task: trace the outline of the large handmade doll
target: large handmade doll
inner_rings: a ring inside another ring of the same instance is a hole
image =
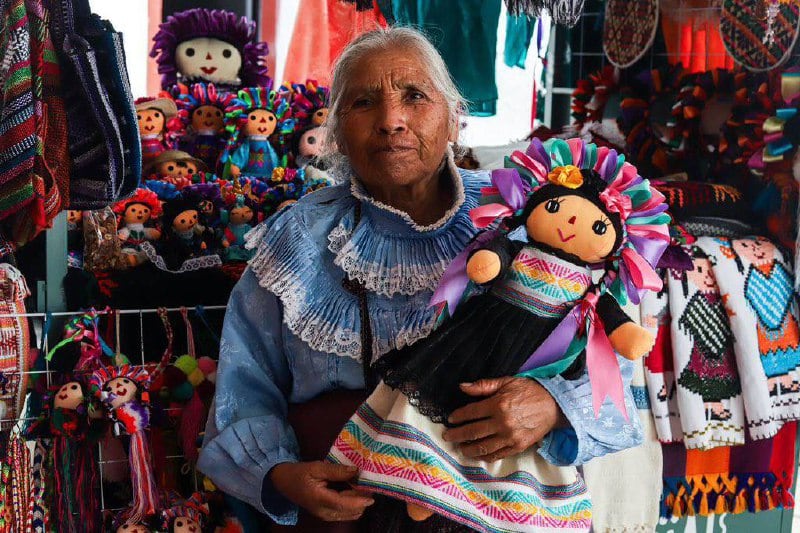
[[[220,155],[225,145],[224,135],[225,131],[224,115],[226,109],[235,97],[233,93],[218,90],[213,83],[206,84],[201,82],[187,86],[181,83],[177,87],[176,103],[179,109],[178,115],[187,130],[181,147],[195,157],[201,160],[211,169],[215,169]]]
[[[549,465],[534,449],[493,463],[468,459],[442,437],[449,414],[473,400],[459,386],[479,379],[515,375],[546,378],[588,367],[596,415],[606,396],[625,414],[621,376],[614,351],[631,360],[642,356],[651,348],[652,335],[626,317],[617,300],[638,299],[640,290],[661,288],[661,281],[652,268],[669,242],[663,198],[616,152],[577,140],[533,141],[525,153],[516,152],[510,157],[516,167],[493,172],[493,188],[484,192],[500,196],[500,202],[477,207],[470,214],[477,227],[487,227],[499,217],[504,219],[501,230],[481,234],[447,269],[431,303],[445,302],[450,316],[429,337],[384,355],[373,367],[384,380],[346,425],[332,448],[330,460],[359,467],[358,486],[406,501],[412,518],[421,520],[436,512],[481,531],[516,531],[543,528],[589,529],[591,505],[582,480],[575,471]],[[486,289],[457,305],[468,279]],[[592,284],[591,266],[602,266],[607,272],[600,284]]]
[[[162,23],[153,39],[154,43],[150,55],[156,58],[163,88],[168,89],[179,81],[187,84],[197,81],[213,82],[218,88],[237,89],[241,86],[266,86],[271,84],[265,63],[268,47],[266,43],[256,41],[256,26],[254,22],[229,11],[194,8],[171,15]]]
[[[293,129],[294,120],[288,117],[289,103],[281,94],[264,87],[255,87],[241,90],[226,111],[226,128],[230,136],[226,150],[222,155],[221,162],[225,164],[225,171],[222,175],[237,177],[241,175],[263,178],[270,178],[274,169],[278,164],[278,156],[269,138],[275,133],[282,134],[290,133]]]

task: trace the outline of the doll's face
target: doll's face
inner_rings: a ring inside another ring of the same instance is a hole
[[[84,402],[84,396],[82,386],[77,382],[73,381],[65,384],[60,388],[56,394],[54,401],[54,408],[61,409],[75,410]]]
[[[716,292],[717,288],[717,283],[713,271],[711,261],[705,258],[696,258],[692,260],[694,268],[693,270],[686,273],[688,280],[702,292]]]
[[[135,399],[137,390],[137,386],[135,382],[125,377],[121,377],[108,381],[103,387],[103,391],[109,394],[114,394],[111,403],[112,408],[116,408]]]
[[[191,179],[197,172],[197,165],[191,161],[168,161],[159,164],[157,167],[158,174],[164,177],[185,177]]]
[[[736,253],[747,260],[756,265],[771,263],[774,258],[774,254],[775,250],[773,245],[766,239],[758,238],[754,240],[733,240],[733,248]]]
[[[76,224],[82,221],[83,216],[82,215],[82,211],[78,210],[68,210],[67,219],[69,223],[76,223]]]
[[[323,152],[327,131],[325,127],[315,127],[317,128],[310,129],[303,133],[298,144],[298,155],[310,157],[315,157],[320,156]]]
[[[243,206],[241,207],[237,207],[232,209],[230,213],[230,222],[234,224],[241,224],[246,223],[251,221],[253,217],[253,212],[251,208],[247,206]]]
[[[527,234],[535,241],[576,256],[586,263],[594,263],[602,261],[611,253],[617,236],[615,228],[609,218],[593,203],[586,199],[576,195],[565,195],[542,202],[533,209],[526,222]]]
[[[116,533],[150,533],[150,530],[146,526],[139,524],[126,524],[116,529]]]
[[[241,54],[235,46],[215,38],[196,38],[180,43],[176,48],[176,65],[180,73],[185,77],[194,77],[216,83],[234,83],[238,81],[242,60]]]
[[[151,135],[160,134],[163,132],[165,125],[165,116],[159,109],[144,109],[137,112],[137,118],[139,129],[141,135]]]
[[[311,121],[313,125],[320,126],[325,123],[328,115],[329,109],[327,108],[321,108],[316,110],[312,116]]]
[[[184,517],[179,517],[174,521],[172,529],[173,533],[196,533],[201,531],[200,525],[195,521]]]
[[[146,205],[138,203],[133,203],[126,208],[123,219],[126,224],[130,224],[139,223],[143,224],[149,221],[151,214],[151,209]]]
[[[173,221],[173,228],[177,231],[182,232],[190,230],[198,223],[198,210],[187,210],[178,214]]]
[[[261,109],[249,111],[247,123],[244,128],[244,134],[248,136],[269,136],[276,130],[277,122],[275,115],[269,111]]]
[[[197,107],[192,114],[192,126],[194,130],[198,132],[203,131],[203,132],[212,131],[216,133],[222,132],[224,128],[223,111],[215,106],[207,105]]]

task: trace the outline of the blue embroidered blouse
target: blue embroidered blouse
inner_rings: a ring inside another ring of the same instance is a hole
[[[280,524],[295,524],[298,509],[272,487],[266,475],[275,464],[298,460],[298,445],[286,419],[288,402],[304,402],[332,389],[363,389],[358,300],[340,285],[345,274],[367,286],[375,358],[430,334],[436,320],[427,303],[444,269],[475,233],[467,211],[476,206],[481,188],[489,184],[489,173],[458,170],[450,165],[456,191],[454,204],[441,220],[425,228],[416,224],[406,214],[373,200],[358,182],[321,189],[275,215],[248,234],[248,244],[256,253],[231,295],[223,328],[215,401],[210,414],[198,467],[223,491],[254,506]],[[540,442],[538,453],[555,465],[579,465],[590,459],[641,444],[642,430],[630,390],[626,387],[627,420],[607,401],[598,418],[593,415],[589,377],[585,374],[572,382],[559,376],[540,381],[559,405],[572,427],[552,431]],[[632,364],[619,357],[626,385],[632,377]],[[354,207],[361,200],[362,220],[355,228]]]

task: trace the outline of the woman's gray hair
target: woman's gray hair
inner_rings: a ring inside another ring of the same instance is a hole
[[[363,57],[391,49],[412,49],[421,56],[421,65],[429,75],[433,88],[442,95],[447,103],[451,125],[460,129],[460,118],[466,107],[466,102],[456,86],[441,56],[426,36],[415,28],[395,26],[367,32],[354,39],[344,50],[338,58],[334,67],[331,86],[329,112],[326,123],[328,129],[325,158],[331,170],[331,176],[338,181],[350,179],[350,169],[348,159],[336,149],[336,142],[339,132],[339,121],[340,107],[354,68]]]

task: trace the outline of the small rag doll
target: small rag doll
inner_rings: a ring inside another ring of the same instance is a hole
[[[161,203],[155,193],[147,189],[138,188],[132,197],[117,203],[113,207],[114,212],[120,217],[120,223],[122,227],[118,230],[118,236],[122,243],[121,253],[131,267],[139,265],[148,259],[142,251],[141,246],[145,241],[156,241],[161,237],[161,233],[157,228],[145,226],[161,215],[162,210]]]
[[[471,211],[472,222],[480,229],[501,222],[500,230],[482,233],[446,270],[431,302],[450,314],[430,336],[381,357],[372,367],[383,381],[348,422],[331,450],[329,460],[359,467],[357,486],[405,501],[412,519],[423,520],[436,512],[480,531],[515,531],[548,528],[589,529],[591,506],[581,479],[575,471],[549,465],[534,449],[491,463],[467,458],[441,437],[451,412],[474,400],[462,391],[459,384],[512,375],[545,378],[587,367],[596,417],[607,395],[624,415],[623,384],[615,351],[629,360],[643,356],[651,348],[653,336],[630,320],[617,302],[638,301],[641,289],[660,289],[662,282],[652,268],[669,243],[665,200],[617,152],[579,140],[551,139],[543,145],[535,138],[526,152],[514,152],[509,160],[514,167],[492,172],[493,187],[483,191],[492,202]],[[486,289],[458,304],[468,280]],[[601,283],[592,283],[591,265],[606,270]]]
[[[220,160],[226,166],[223,175],[237,178],[241,175],[262,178],[271,178],[273,170],[279,165],[278,156],[270,140],[273,134],[287,134],[293,132],[294,120],[289,117],[289,102],[282,94],[264,87],[255,87],[240,90],[236,98],[226,110],[226,129],[229,134],[228,144]]]
[[[252,223],[254,216],[254,210],[245,199],[244,195],[236,195],[233,205],[231,205],[229,210],[223,213],[223,222],[227,221],[225,227],[223,234],[222,245],[224,249],[224,259],[229,262],[238,261],[248,261],[253,255],[255,250],[249,250],[245,248],[245,235],[253,228]]]
[[[29,435],[41,438],[48,436],[52,442],[51,452],[53,484],[53,499],[50,518],[56,531],[72,532],[97,530],[100,521],[99,512],[100,508],[97,489],[99,481],[97,460],[95,455],[96,439],[92,438],[90,425],[97,425],[90,419],[88,410],[91,400],[82,381],[76,378],[69,378],[63,385],[53,387],[44,397],[45,407],[41,417],[29,429]]]
[[[113,422],[115,435],[127,435],[129,439],[129,448],[128,452],[133,498],[130,508],[124,512],[120,519],[121,524],[138,524],[157,514],[160,506],[158,489],[153,474],[147,430],[150,424],[150,404],[149,391],[152,380],[160,375],[172,356],[173,335],[166,310],[162,309],[158,313],[164,326],[167,339],[167,346],[161,359],[151,375],[143,366],[132,366],[128,364],[120,366],[105,366],[92,373],[90,380],[90,387],[95,398],[103,404],[107,417]]]
[[[167,509],[162,512],[162,522],[161,527],[163,531],[170,533],[203,533],[205,524],[208,520],[210,512],[208,504],[204,500],[204,495],[201,493],[194,493],[191,497]]]
[[[79,210],[67,210],[67,231],[68,265],[70,267],[82,269],[83,265],[84,241],[83,238],[83,211]]]
[[[143,162],[144,166],[152,161],[160,154],[167,149],[166,136],[168,129],[171,125],[170,120],[176,116],[178,112],[175,102],[170,98],[165,97],[155,98],[145,97],[136,100],[135,105],[141,140]]]
[[[188,153],[177,150],[167,150],[158,155],[145,169],[143,173],[146,177],[155,175],[158,179],[172,183],[180,189],[192,184],[197,177],[199,172],[206,172],[210,169],[204,162]]]
[[[293,153],[295,157],[295,163],[298,168],[304,170],[306,179],[318,180],[322,179],[329,180],[327,172],[327,166],[322,158],[326,149],[326,142],[328,134],[328,129],[324,126],[311,126],[301,131],[296,135],[293,149]]]
[[[219,89],[237,89],[242,86],[268,86],[272,84],[265,62],[269,50],[266,42],[258,42],[255,22],[230,11],[195,8],[173,14],[162,23],[153,39],[154,43],[150,55],[156,59],[163,89],[167,90],[178,82],[188,84],[199,81],[214,83]]]
[[[224,117],[226,109],[234,98],[235,94],[224,91],[219,91],[213,83],[208,84],[200,82],[187,86],[181,83],[177,87],[176,103],[179,109],[178,114],[186,129],[187,134],[184,140],[182,148],[198,159],[204,162],[209,169],[215,169],[220,155],[225,146],[225,128]]]
[[[220,265],[220,258],[212,254],[208,243],[213,240],[213,231],[201,224],[201,198],[194,193],[187,187],[180,194],[165,202],[163,219],[164,237],[160,242],[160,257],[150,257],[154,253],[152,249],[146,249],[148,256],[159,268],[174,272],[179,272],[216,266]]]

